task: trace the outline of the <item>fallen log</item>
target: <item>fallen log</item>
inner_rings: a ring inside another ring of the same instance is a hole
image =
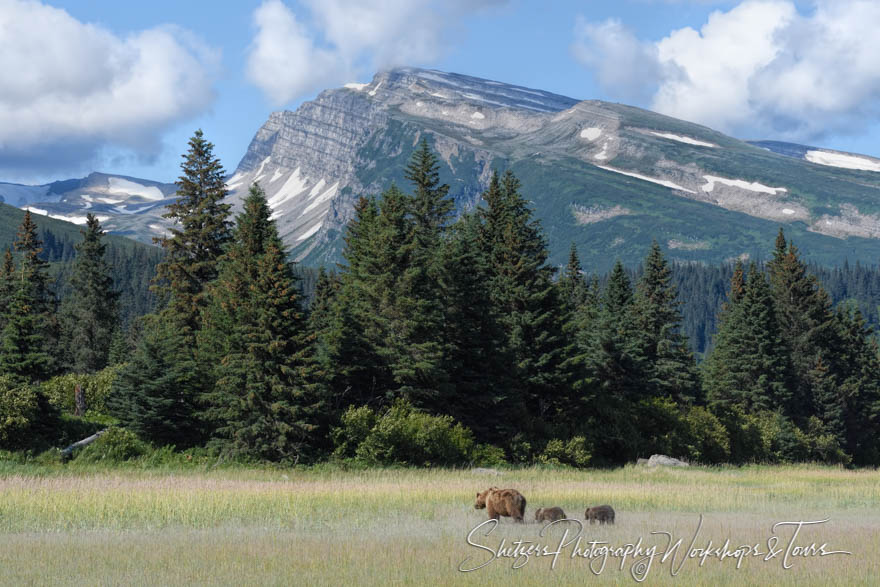
[[[75,449],[86,446],[96,440],[109,429],[103,429],[90,436],[75,443],[61,450],[61,455],[64,457],[69,456]]]

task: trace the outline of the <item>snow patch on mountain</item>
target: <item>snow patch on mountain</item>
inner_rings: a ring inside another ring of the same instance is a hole
[[[300,168],[298,166],[285,183],[267,202],[271,209],[276,209],[284,203],[300,194],[306,189],[307,179],[301,176]]]
[[[672,189],[690,193],[696,193],[693,191],[683,187],[670,181],[651,177],[636,173],[618,169],[607,166],[597,165],[600,169],[636,178],[645,181],[651,182]]]
[[[304,232],[297,236],[296,240],[297,242],[302,241],[312,236],[320,230],[322,223],[320,220]]]
[[[335,182],[332,186],[308,204],[301,214],[305,214],[314,209],[323,203],[332,199],[336,194],[340,182]]]
[[[810,162],[822,165],[854,170],[858,170],[880,172],[880,160],[874,160],[863,157],[841,153],[826,151],[812,150],[805,153],[805,159]]]
[[[718,148],[718,145],[711,143],[676,134],[651,131],[651,134],[663,138],[679,142],[697,146],[702,146],[714,148]]]
[[[590,141],[594,141],[602,135],[602,129],[597,127],[591,127],[589,128],[584,128],[580,133],[579,137]]]
[[[146,199],[158,201],[164,199],[164,196],[159,188],[152,186],[148,186],[117,177],[110,177],[108,180],[108,193],[118,195],[127,195],[140,196]]]
[[[702,175],[707,183],[702,186],[703,192],[712,192],[717,182],[725,185],[759,193],[764,193],[775,196],[779,192],[787,192],[787,189],[782,187],[775,188],[767,186],[757,182],[749,182],[745,180],[723,178],[710,175]]]

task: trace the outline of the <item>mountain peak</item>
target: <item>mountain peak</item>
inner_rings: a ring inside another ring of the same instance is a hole
[[[480,104],[496,108],[505,107],[540,112],[558,112],[569,108],[578,103],[579,100],[545,91],[456,73],[411,67],[398,67],[377,73],[369,84],[354,83],[346,84],[345,88],[354,91],[361,92],[369,96],[391,104],[397,103],[404,95],[408,98],[417,95],[453,102],[463,101]]]

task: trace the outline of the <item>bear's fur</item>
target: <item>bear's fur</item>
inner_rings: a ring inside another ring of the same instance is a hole
[[[486,509],[490,519],[499,519],[500,516],[507,516],[512,517],[515,522],[523,523],[523,518],[526,505],[526,500],[520,492],[514,489],[500,489],[496,487],[491,487],[485,491],[476,494],[475,509]]]
[[[564,511],[559,507],[551,507],[547,508],[539,508],[535,513],[535,522],[550,522],[560,520],[566,518]]]
[[[600,505],[602,506],[589,507],[585,512],[585,519],[589,520],[591,526],[596,520],[601,524],[607,523],[614,524],[615,517],[615,513],[613,509],[610,505]]]

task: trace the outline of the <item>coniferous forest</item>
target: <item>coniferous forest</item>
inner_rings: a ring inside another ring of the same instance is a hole
[[[439,183],[439,161],[423,139],[406,167],[407,185],[389,185],[381,197],[361,198],[348,225],[342,264],[309,272],[290,263],[262,189],[255,183],[236,216],[226,198],[225,172],[211,145],[198,130],[184,155],[177,201],[166,210],[175,227],[158,242],[162,256],[126,265],[141,282],[144,266],[153,274],[150,289],[119,285],[119,256],[109,254],[100,222],[91,215],[59,279],[50,276],[44,241],[30,213],[26,213],[13,247],[5,252],[0,279],[0,449],[36,457],[109,427],[101,441],[118,452],[156,450],[206,455],[216,459],[308,464],[329,460],[350,464],[419,466],[515,463],[615,466],[660,452],[700,463],[817,462],[874,467],[880,463],[880,354],[874,334],[880,276],[861,266],[831,269],[809,266],[781,229],[767,260],[722,267],[672,266],[656,242],[638,270],[617,265],[603,277],[581,266],[574,246],[565,268],[550,267],[546,240],[515,175],[499,169],[492,177],[480,207],[455,217],[447,186]]]

